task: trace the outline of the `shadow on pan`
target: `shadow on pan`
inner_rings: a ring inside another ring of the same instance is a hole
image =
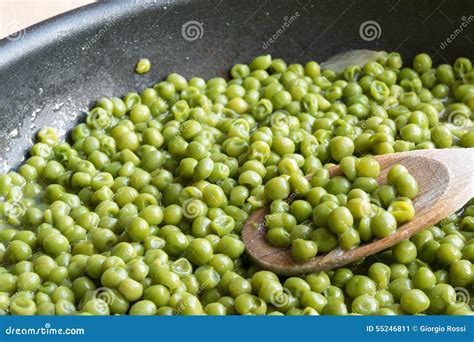
[[[252,0],[205,0],[164,2],[166,1],[106,1],[84,7],[51,19],[0,41],[0,171],[17,166],[30,146],[35,132],[44,125],[53,126],[63,133],[85,117],[85,113],[94,100],[104,96],[121,96],[132,90],[146,88],[173,71],[188,77],[197,76],[205,77],[224,76],[233,63],[248,62],[256,55],[270,53],[289,62],[323,61],[332,55],[352,49],[399,50],[407,63],[418,52],[428,52],[436,63],[453,62],[457,56],[474,57],[474,6],[471,0],[420,0],[415,2],[407,0]],[[152,70],[143,76],[134,73],[135,62],[144,56],[152,61]]]

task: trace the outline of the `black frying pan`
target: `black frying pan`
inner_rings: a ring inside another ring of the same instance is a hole
[[[0,41],[0,156],[3,170],[17,166],[32,143],[31,138],[36,130],[45,125],[52,125],[64,132],[85,117],[84,113],[96,99],[102,96],[123,95],[129,91],[149,86],[171,72],[178,72],[188,77],[198,75],[203,77],[222,76],[236,62],[247,62],[257,54],[267,53],[283,58],[289,62],[322,61],[337,53],[352,49],[399,50],[408,62],[418,52],[426,51],[432,55],[436,63],[451,62],[458,56],[474,57],[474,2],[470,0],[368,0],[322,0],[318,1],[300,0],[223,0],[177,1],[170,3],[163,1],[128,1],[122,0],[93,4],[54,18]],[[154,63],[150,73],[143,75],[134,74],[134,65],[140,57],[148,57]]]

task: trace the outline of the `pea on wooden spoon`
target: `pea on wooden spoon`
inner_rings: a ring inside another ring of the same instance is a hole
[[[452,148],[454,149],[421,150],[376,156],[372,157],[380,163],[381,172],[377,181],[380,185],[386,178],[387,173],[393,164],[403,164],[418,182],[419,190],[417,197],[413,201],[416,212],[414,219],[401,226],[392,234],[386,237],[350,250],[345,250],[339,247],[324,255],[314,257],[306,261],[296,261],[292,255],[291,248],[283,249],[275,246],[267,239],[264,218],[269,212],[269,207],[264,207],[254,212],[249,218],[243,228],[242,236],[248,254],[255,262],[265,269],[270,270],[278,274],[292,276],[340,267],[391,247],[439,221],[451,213],[459,209],[474,196],[474,148]],[[331,177],[343,174],[338,166],[332,166],[329,171]]]

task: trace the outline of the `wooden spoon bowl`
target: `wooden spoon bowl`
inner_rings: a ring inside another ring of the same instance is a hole
[[[400,242],[409,238],[420,231],[436,223],[451,213],[459,209],[470,199],[474,196],[474,148],[454,148],[452,149],[422,150],[383,155],[372,157],[380,163],[381,174],[377,180],[378,184],[385,184],[387,174],[391,166],[395,164],[401,164],[405,166],[418,182],[419,188],[418,195],[413,201],[416,210],[416,214],[413,220],[401,226],[392,234],[386,237],[350,250],[345,250],[339,247],[324,255],[318,256],[306,261],[296,261],[292,256],[290,247],[283,249],[275,246],[267,239],[264,218],[269,212],[269,207],[264,207],[254,212],[249,218],[243,228],[242,236],[248,255],[261,267],[281,275],[293,276],[340,267],[393,246]],[[342,174],[338,165],[329,169],[331,177]]]

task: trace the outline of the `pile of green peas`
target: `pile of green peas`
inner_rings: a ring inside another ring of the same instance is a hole
[[[416,180],[403,165],[397,164],[391,167],[387,175],[387,184],[379,187],[377,181],[380,174],[380,165],[376,160],[369,157],[357,158],[349,156],[341,159],[340,166],[343,175],[329,178],[329,170],[322,168],[309,180],[301,174],[284,175],[273,178],[265,184],[266,196],[273,200],[270,206],[270,214],[266,215],[267,237],[272,244],[281,248],[291,247],[292,254],[295,259],[302,261],[310,259],[320,253],[326,253],[338,247],[348,250],[357,247],[361,242],[369,242],[375,238],[384,238],[395,232],[397,226],[413,219],[415,210],[412,200],[418,193],[418,185]],[[305,198],[289,202],[294,196],[301,196]]]
[[[428,54],[421,54],[405,67],[399,53],[391,52],[364,66],[349,66],[341,73],[321,69],[318,63],[289,64],[268,55],[256,57],[249,65],[237,64],[230,70],[230,80],[218,77],[207,80],[197,77],[187,79],[175,73],[139,93],[132,92],[121,98],[101,98],[83,122],[72,129],[68,142],[61,141],[53,129],[46,127],[38,131],[38,140],[19,169],[0,176],[0,313],[6,315],[242,315],[447,314],[472,314],[471,305],[461,300],[460,291],[472,296],[474,273],[474,204],[469,202],[461,213],[454,214],[392,248],[344,268],[286,278],[261,269],[248,260],[240,233],[250,213],[268,204],[278,189],[274,189],[275,179],[311,174],[320,179],[334,163],[350,164],[355,159],[380,154],[428,148],[473,147],[474,73],[470,60],[460,57],[452,65],[444,64],[434,67]]]

